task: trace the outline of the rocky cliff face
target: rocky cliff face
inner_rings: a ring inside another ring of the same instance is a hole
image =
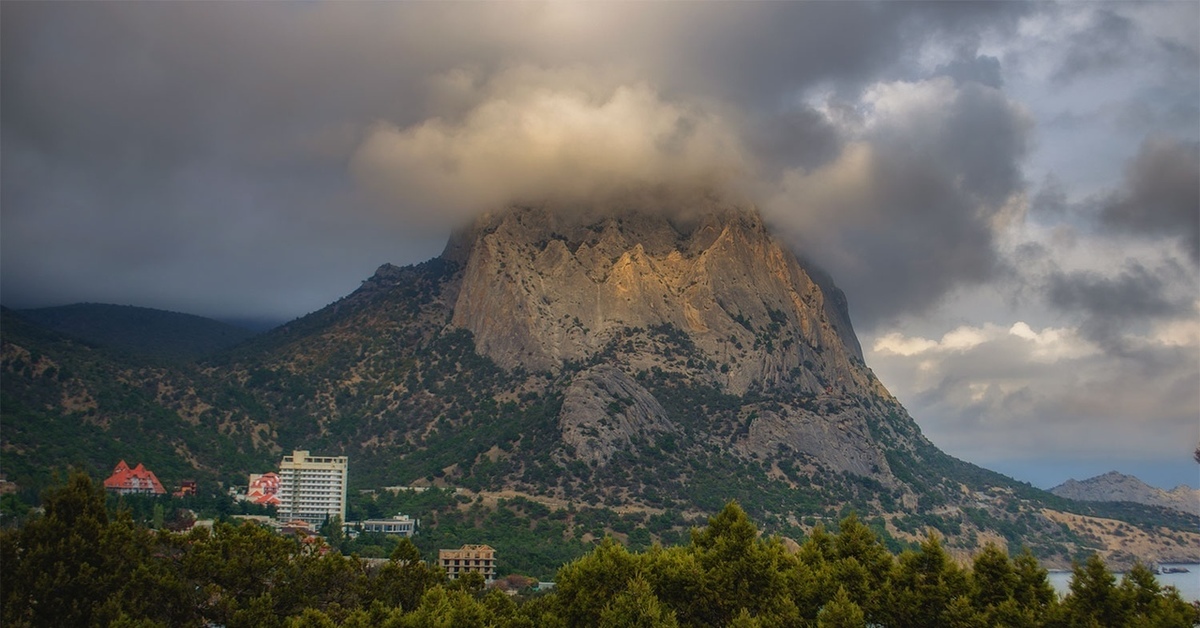
[[[790,380],[813,392],[831,387],[862,392],[873,386],[861,367],[862,357],[840,290],[828,295],[785,248],[772,238],[753,209],[716,208],[687,221],[631,212],[587,222],[571,215],[531,207],[487,215],[455,240],[447,254],[464,263],[466,270],[454,310],[453,324],[473,331],[480,351],[509,368],[555,369],[567,360],[587,359],[626,328],[647,328],[670,324],[684,331],[706,358],[731,367],[710,379],[738,395],[757,384],[767,388]]]
[[[516,208],[484,216],[451,240],[444,257],[465,267],[453,305],[452,325],[472,331],[478,351],[505,367],[560,373],[565,366],[600,359],[620,366],[603,371],[589,370],[574,374],[559,421],[565,438],[585,460],[605,462],[617,444],[655,432],[671,431],[651,394],[629,376],[655,370],[676,373],[730,395],[756,394],[772,400],[768,406],[745,408],[733,448],[747,456],[773,453],[785,446],[841,471],[889,478],[887,459],[872,438],[863,399],[896,404],[864,365],[842,292],[826,282],[823,286],[788,249],[772,237],[755,210],[728,206],[711,208],[686,217],[626,212],[591,218],[539,208]],[[617,398],[636,400],[630,408],[623,408]]]
[[[1082,481],[1071,479],[1056,487],[1052,488],[1050,492],[1061,497],[1082,501],[1130,502],[1168,508],[1192,515],[1200,514],[1200,490],[1180,485],[1169,491],[1150,486],[1135,477],[1113,471]]]

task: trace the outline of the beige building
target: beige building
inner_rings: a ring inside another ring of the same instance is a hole
[[[460,575],[474,571],[482,574],[486,582],[491,583],[495,577],[495,566],[494,549],[486,545],[465,545],[459,550],[439,550],[439,563],[451,579],[457,579]]]
[[[284,456],[280,466],[278,488],[275,495],[278,499],[277,516],[282,521],[301,520],[320,527],[329,517],[338,516],[345,522],[348,458],[344,456],[333,457],[311,456],[308,451],[297,450],[290,456]]]

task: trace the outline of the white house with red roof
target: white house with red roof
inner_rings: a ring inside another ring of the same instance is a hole
[[[130,468],[125,461],[121,460],[114,469],[112,475],[104,481],[104,487],[108,490],[120,494],[145,494],[158,495],[167,493],[155,475],[140,463],[134,468]]]

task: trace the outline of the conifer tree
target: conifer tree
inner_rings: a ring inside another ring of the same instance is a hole
[[[867,624],[862,609],[856,604],[851,599],[844,588],[839,588],[836,594],[820,611],[817,617],[817,628],[862,628]]]
[[[674,628],[678,626],[674,612],[662,605],[652,592],[650,586],[645,579],[638,577],[630,582],[628,588],[613,599],[601,612],[596,625],[600,628]]]

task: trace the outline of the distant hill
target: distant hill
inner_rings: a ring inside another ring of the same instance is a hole
[[[222,427],[232,421],[244,421],[246,410],[238,391],[210,378],[192,363],[162,362],[99,346],[30,322],[9,309],[0,306],[0,457],[6,477],[34,495],[51,480],[51,474],[73,468],[86,470],[94,476],[105,477],[120,459],[143,461],[169,489],[184,479],[195,479],[212,487],[219,475],[225,481],[239,481],[247,471],[265,467],[275,452],[263,452],[254,435]]]
[[[1163,507],[1194,515],[1200,513],[1200,490],[1181,485],[1169,491],[1150,486],[1135,477],[1112,471],[1083,481],[1071,479],[1056,487],[1052,488],[1050,492],[1060,497],[1081,501],[1122,502],[1130,502]]]
[[[30,322],[98,345],[139,355],[163,359],[188,361],[216,353],[240,343],[255,335],[257,331],[194,315],[133,306],[88,303],[65,306],[17,310],[16,314]]]

